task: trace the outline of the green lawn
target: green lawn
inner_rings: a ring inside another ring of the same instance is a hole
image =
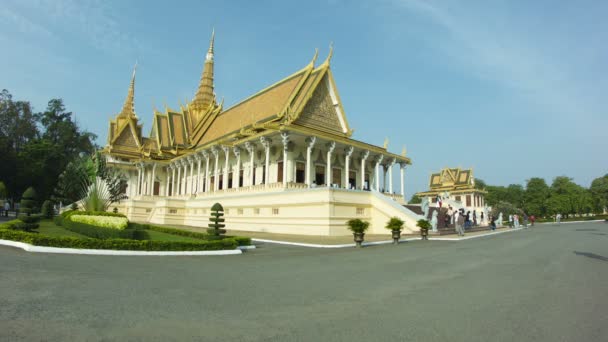
[[[148,235],[149,233],[150,240],[155,241],[169,241],[192,242],[199,242],[203,240],[194,238],[191,237],[175,235],[157,231],[147,230]]]
[[[52,220],[43,220],[39,222],[40,227],[36,230],[41,234],[49,236],[60,237],[68,237],[87,238],[86,236],[67,230],[60,226],[55,225]]]
[[[87,238],[89,237],[68,230],[60,226],[55,225],[52,220],[42,220],[38,229],[37,230],[40,234],[57,237],[70,237]],[[201,240],[195,238],[184,236],[175,235],[157,231],[147,230],[148,235],[149,233],[150,240],[155,241],[168,241],[191,242],[200,242]]]

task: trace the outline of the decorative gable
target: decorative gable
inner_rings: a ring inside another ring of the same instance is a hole
[[[138,144],[129,125],[128,125],[124,127],[122,131],[116,139],[113,145],[117,145],[129,147],[133,147],[137,148]]]
[[[348,131],[341,121],[341,115],[339,112],[339,103],[335,97],[331,95],[329,79],[326,75],[321,82],[317,86],[311,98],[305,106],[300,116],[295,120],[294,124],[308,127],[319,130],[332,132],[333,133],[344,134]]]

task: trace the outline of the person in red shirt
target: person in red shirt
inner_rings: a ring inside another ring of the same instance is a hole
[[[529,217],[530,223],[531,221],[531,226],[534,226],[535,221],[535,217],[536,216],[532,215]]]

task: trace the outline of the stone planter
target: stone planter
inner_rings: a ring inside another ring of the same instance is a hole
[[[398,244],[400,239],[401,234],[401,230],[391,230],[392,234],[393,244]]]
[[[428,228],[421,228],[420,231],[420,235],[421,233],[422,240],[428,240]]]
[[[362,247],[362,243],[364,240],[365,233],[361,232],[356,232],[354,233],[353,233],[355,244],[356,242],[356,247],[358,248]]]

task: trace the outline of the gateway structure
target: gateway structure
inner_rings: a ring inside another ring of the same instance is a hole
[[[122,171],[127,199],[116,206],[133,221],[197,226],[206,227],[210,206],[219,201],[225,208],[227,228],[233,229],[293,234],[324,235],[349,235],[345,221],[354,217],[371,221],[370,233],[386,233],[384,226],[389,217],[398,216],[406,221],[406,232],[417,230],[415,225],[420,216],[403,207],[405,167],[412,162],[404,153],[400,155],[389,152],[386,147],[375,146],[351,138],[353,132],[348,123],[330,67],[332,51],[324,62],[315,67],[316,54],[310,63],[300,70],[229,108],[218,102],[214,90],[214,39],[212,35],[199,86],[192,101],[182,105],[176,110],[165,108],[164,112],[154,111],[151,133],[148,138],[142,135],[142,127],[134,110],[135,72],[132,77],[126,100],[119,114],[110,121],[107,146],[103,150],[108,165]],[[378,191],[393,188],[399,180],[400,193]],[[398,180],[393,180],[393,168],[400,168]]]

